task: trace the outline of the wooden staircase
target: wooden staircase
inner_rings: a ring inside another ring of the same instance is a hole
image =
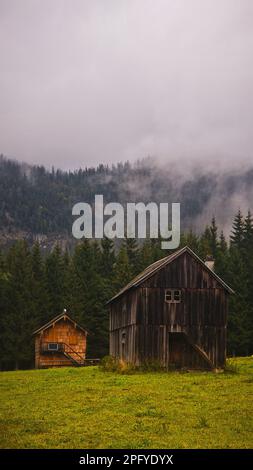
[[[85,361],[85,359],[69,345],[66,343],[60,343],[63,345],[62,352],[66,358],[68,358],[74,366],[80,367],[84,365]]]
[[[62,342],[57,342],[57,349],[51,351],[48,347],[49,342],[44,342],[41,345],[41,353],[42,355],[46,354],[49,358],[46,362],[43,367],[47,368],[48,367],[54,367],[67,366],[71,364],[76,367],[88,366],[90,365],[92,366],[100,364],[100,359],[95,358],[89,359],[84,358],[84,353],[76,351],[69,344]],[[50,355],[53,354],[54,356],[53,360],[50,361]]]

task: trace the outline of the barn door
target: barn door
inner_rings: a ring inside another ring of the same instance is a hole
[[[186,345],[185,337],[184,333],[169,333],[169,366],[172,366],[176,368],[181,368],[184,364],[184,360]]]
[[[185,333],[180,332],[178,333],[169,333],[169,349],[169,366],[172,366],[176,368],[183,368],[185,367],[195,369],[211,369],[214,367],[211,361],[206,354],[198,345],[193,343],[190,339]]]

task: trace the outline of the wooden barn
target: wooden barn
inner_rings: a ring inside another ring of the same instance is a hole
[[[228,309],[228,295],[234,291],[210,269],[210,260],[206,265],[189,247],[185,247],[152,264],[136,277],[109,301],[110,311],[110,355],[138,365],[148,362],[160,363],[164,368],[211,369],[224,367],[226,358],[226,336]]]
[[[71,318],[64,309],[62,314],[59,315],[32,333],[35,337],[35,368],[42,368],[66,366],[81,366],[85,364],[87,336],[88,332]]]

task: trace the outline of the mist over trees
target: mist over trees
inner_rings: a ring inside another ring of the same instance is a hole
[[[101,357],[108,353],[108,311],[105,303],[135,275],[151,263],[171,253],[161,249],[160,240],[147,239],[140,245],[133,239],[124,239],[117,248],[112,240],[104,239],[100,242],[84,240],[76,245],[73,253],[63,252],[57,244],[51,253],[44,255],[38,243],[30,248],[23,239],[15,243],[8,251],[0,252],[0,322],[1,368],[33,367],[33,348],[32,331],[60,313],[65,307],[71,316],[93,333],[88,339],[88,357]],[[246,355],[253,354],[253,219],[250,212],[244,215],[239,211],[234,218],[229,243],[217,226],[214,218],[201,234],[197,235],[191,231],[182,235],[181,246],[188,245],[203,259],[208,255],[215,257],[215,270],[235,291],[235,295],[230,296],[230,303],[228,325],[228,355]]]
[[[104,198],[104,203],[117,202],[124,204],[128,202],[168,202],[181,202],[181,222],[183,230],[193,230],[200,233],[204,225],[208,222],[214,213],[220,225],[227,233],[230,221],[239,206],[246,211],[251,206],[253,198],[253,168],[244,169],[243,167],[236,171],[214,171],[200,166],[187,171],[183,168],[178,168],[173,164],[161,166],[151,159],[148,159],[131,164],[128,162],[110,166],[102,164],[95,168],[87,168],[69,172],[53,169],[49,171],[42,166],[30,166],[6,159],[0,155],[0,228],[10,233],[20,230],[34,234],[60,234],[70,235],[73,221],[72,206],[78,202],[85,202],[93,205],[95,194],[102,194]]]

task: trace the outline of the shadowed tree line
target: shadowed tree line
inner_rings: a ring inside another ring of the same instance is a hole
[[[140,244],[134,239],[125,239],[116,249],[113,241],[105,238],[100,242],[84,240],[75,246],[74,253],[62,252],[58,245],[49,255],[43,255],[38,242],[30,249],[25,241],[18,241],[6,252],[0,253],[0,319],[1,369],[33,367],[33,341],[31,335],[32,331],[60,313],[65,307],[75,319],[93,333],[88,340],[88,357],[101,357],[108,353],[108,311],[106,301],[135,275],[156,260],[169,254],[161,248],[161,240],[148,239]],[[181,235],[181,246],[187,245],[203,259],[209,254],[215,258],[215,270],[237,293],[231,296],[228,329],[228,354],[233,355],[246,355],[253,354],[253,220],[249,211],[245,218],[240,210],[234,219],[228,244],[223,234],[219,232],[214,218],[201,235],[197,235],[192,232]]]

